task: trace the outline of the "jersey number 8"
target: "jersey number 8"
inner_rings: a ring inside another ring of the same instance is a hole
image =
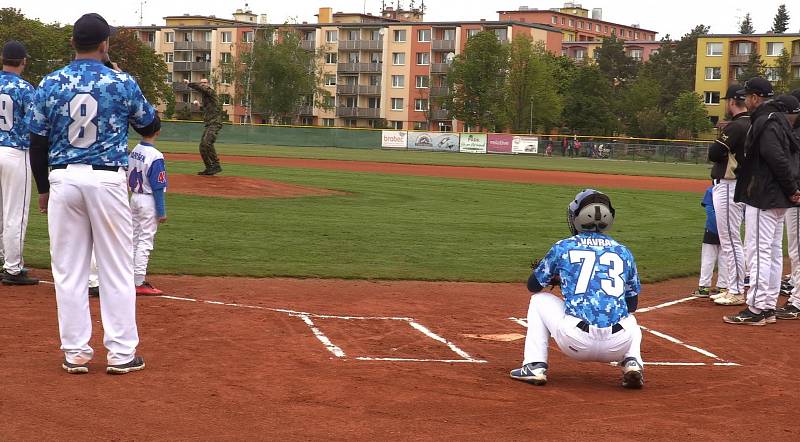
[[[10,95],[6,94],[0,94],[0,130],[5,131],[10,131],[13,127],[14,122],[13,117],[13,108],[14,104],[13,100]]]
[[[69,127],[68,138],[71,146],[84,149],[90,147],[97,139],[97,135],[98,127],[93,121],[98,112],[98,103],[94,97],[88,93],[79,93],[69,103],[69,114],[72,121]]]
[[[607,277],[600,277],[600,285],[603,291],[609,296],[618,297],[624,293],[624,282],[621,276],[624,270],[624,262],[616,253],[610,252],[605,252],[598,257],[594,251],[580,250],[570,250],[569,255],[571,264],[581,263],[580,273],[575,288],[575,294],[582,294],[587,291],[589,284],[597,269],[595,267],[596,262],[604,266],[608,266]]]

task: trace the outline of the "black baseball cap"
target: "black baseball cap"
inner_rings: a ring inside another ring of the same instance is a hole
[[[726,94],[722,99],[732,99],[742,101],[745,99],[745,95],[738,92],[743,89],[742,85],[737,84],[733,84],[728,87]]]
[[[791,90],[790,94],[799,100],[800,100],[800,89],[796,89],[792,91]]]
[[[103,17],[96,13],[88,13],[79,18],[75,23],[73,29],[73,40],[76,44],[85,46],[97,44],[102,42],[115,32],[115,28],[111,27]]]
[[[789,114],[800,114],[800,101],[795,96],[791,95],[781,95],[771,100],[780,108],[781,112]]]
[[[743,95],[754,94],[763,97],[770,97],[774,96],[774,91],[770,82],[762,77],[754,77],[744,83],[743,89],[738,90],[737,93]]]
[[[2,52],[2,56],[3,60],[19,60],[27,58],[28,56],[25,46],[21,42],[14,40],[10,40],[4,44]]]

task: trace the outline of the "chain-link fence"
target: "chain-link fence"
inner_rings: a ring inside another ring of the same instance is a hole
[[[540,137],[538,143],[538,153],[548,156],[555,156],[636,161],[678,162],[689,163],[706,163],[710,141],[663,140],[608,139],[581,137],[580,139],[570,138],[566,139],[562,138]]]

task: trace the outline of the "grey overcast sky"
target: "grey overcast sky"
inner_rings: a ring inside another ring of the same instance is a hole
[[[658,32],[659,37],[669,34],[674,38],[684,34],[697,24],[710,25],[712,33],[736,33],[740,17],[750,12],[757,32],[762,33],[770,29],[779,4],[786,3],[792,20],[788,32],[800,33],[800,3],[781,0],[764,0],[757,2],[742,0],[644,0],[630,1],[594,0],[579,2],[587,9],[602,8],[604,20],[628,25],[637,24],[644,28]],[[292,0],[286,1],[264,0],[148,0],[143,3],[143,23],[163,25],[163,16],[188,13],[196,15],[214,15],[221,18],[230,18],[235,9],[247,6],[256,14],[267,14],[270,23],[282,23],[289,20],[314,22],[319,7],[330,6],[336,11],[379,13],[381,0]],[[113,25],[136,25],[139,21],[140,0],[3,0],[2,6],[11,6],[22,10],[27,16],[49,22],[72,23],[85,12],[99,12]],[[562,6],[564,1],[504,0],[426,0],[427,20],[438,21],[478,20],[497,20],[497,10],[515,10],[521,5],[543,9]],[[401,4],[407,8],[410,0],[403,0]],[[397,4],[395,0],[386,3]]]

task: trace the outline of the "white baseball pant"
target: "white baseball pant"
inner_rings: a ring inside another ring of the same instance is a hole
[[[588,333],[576,327],[581,319],[565,314],[565,302],[559,297],[547,292],[540,292],[532,295],[527,316],[528,327],[525,344],[523,365],[536,362],[548,362],[548,339],[552,336],[563,353],[574,359],[584,361],[619,362],[628,357],[634,357],[639,363],[643,364],[640,351],[642,335],[634,315],[630,314],[619,322],[624,329],[612,334],[612,327],[599,328],[590,325]]]
[[[785,220],[788,240],[788,251],[791,263],[791,282],[794,287],[790,297],[789,302],[796,307],[800,308],[800,252],[799,248],[800,244],[800,208],[796,207],[788,208],[785,216]]]
[[[18,275],[24,266],[23,253],[24,243],[28,221],[31,191],[31,174],[28,151],[0,146],[0,202],[2,206],[0,221],[4,225],[0,229],[0,238],[2,238],[2,254],[4,261],[3,268],[10,274]]]
[[[127,191],[127,178],[124,170],[114,171],[93,170],[91,166],[79,164],[53,170],[49,174],[50,188],[48,218],[53,276],[55,284],[61,346],[69,363],[83,364],[92,359],[94,352],[89,345],[92,329],[88,296],[88,275],[93,245],[96,254],[102,289],[100,296],[101,317],[104,331],[104,344],[108,351],[107,360],[110,365],[125,364],[133,359],[139,340],[136,322],[136,296],[133,282],[132,223]]]
[[[145,280],[149,260],[149,256],[154,247],[154,240],[158,226],[158,220],[155,205],[155,201],[152,194],[144,194],[134,193],[131,197],[131,205],[133,224],[134,268],[134,281],[137,286],[141,285]]]
[[[90,263],[89,278],[88,286],[91,288],[95,287],[99,287],[99,272],[97,266],[96,257],[93,249],[92,251]]]
[[[741,235],[741,227],[744,216],[744,204],[733,201],[736,184],[736,180],[721,179],[714,186],[712,192],[722,259],[727,263],[728,278],[726,286],[731,294],[740,294],[744,292],[745,265]]]
[[[750,279],[751,287],[747,294],[747,303],[756,314],[763,310],[776,308],[780,287],[783,265],[782,243],[783,235],[783,226],[786,209],[780,208],[762,210],[748,205],[747,210],[747,226],[745,238],[745,247],[753,253],[750,268]]]
[[[717,287],[722,288],[727,288],[726,286],[728,279],[727,264],[722,258],[719,245],[703,243],[701,249],[701,271],[699,281],[699,287],[711,287],[715,263],[718,271],[717,278]]]

